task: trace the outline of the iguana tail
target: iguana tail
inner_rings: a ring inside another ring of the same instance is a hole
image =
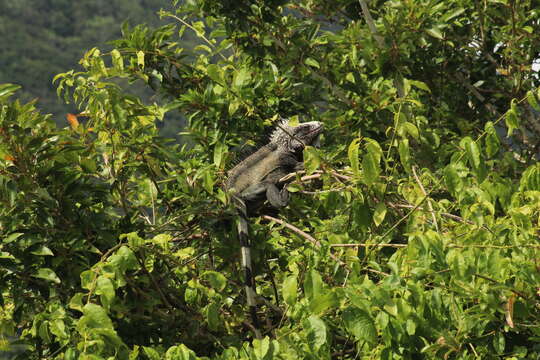
[[[257,314],[256,295],[255,284],[252,270],[251,255],[251,251],[249,238],[248,223],[245,204],[242,202],[241,206],[239,206],[238,232],[241,248],[241,262],[244,272],[244,281],[246,297],[253,325],[255,338],[261,339],[260,327]]]

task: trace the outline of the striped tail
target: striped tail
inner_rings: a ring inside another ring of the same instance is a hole
[[[239,211],[238,228],[237,227],[241,248],[241,262],[244,272],[244,283],[247,303],[253,325],[255,338],[260,339],[262,338],[260,331],[260,327],[257,314],[256,295],[255,284],[252,271],[251,252],[248,231],[248,223],[245,203],[243,201],[239,201],[239,205],[238,207]]]

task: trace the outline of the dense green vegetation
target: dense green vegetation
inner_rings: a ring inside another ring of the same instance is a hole
[[[519,359],[540,357],[540,274],[538,260],[540,230],[539,99],[539,77],[530,66],[540,55],[540,13],[533,1],[465,0],[373,1],[272,0],[230,1],[196,0],[174,3],[162,27],[124,27],[121,39],[108,50],[91,49],[81,59],[82,70],[64,71],[54,78],[60,95],[78,107],[67,128],[60,129],[30,104],[11,100],[18,86],[0,85],[0,333],[16,337],[27,347],[20,359]],[[296,121],[316,120],[325,123],[322,149],[305,148],[306,173],[294,175],[287,186],[293,194],[291,204],[282,211],[253,218],[254,259],[264,339],[254,339],[246,309],[233,222],[235,212],[221,187],[236,148],[268,131],[280,116]],[[191,146],[178,146],[158,135],[157,125],[166,112],[186,115]],[[120,79],[146,85],[164,100],[162,104],[148,105],[126,89]],[[188,52],[182,34],[197,34],[201,44]]]

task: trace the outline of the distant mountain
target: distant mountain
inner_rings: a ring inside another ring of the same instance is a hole
[[[108,48],[106,42],[120,37],[121,22],[128,21],[132,25],[141,24],[156,25],[160,22],[157,13],[160,8],[166,8],[171,5],[169,0],[4,0],[0,2],[0,37],[2,41],[2,51],[0,51],[0,83],[15,83],[23,86],[19,96],[21,100],[26,101],[37,98],[39,108],[46,113],[52,113],[57,121],[63,121],[66,113],[77,111],[72,106],[63,104],[56,94],[56,89],[52,82],[53,77],[58,73],[79,68],[78,61],[87,50],[93,47]]]

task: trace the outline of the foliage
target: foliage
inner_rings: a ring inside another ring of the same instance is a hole
[[[144,26],[126,27],[111,51],[89,50],[81,61],[84,71],[59,74],[55,79],[59,94],[79,106],[81,114],[70,118],[70,128],[58,129],[30,105],[7,101],[16,87],[4,84],[0,89],[0,165],[0,255],[1,328],[30,347],[24,358],[107,359],[296,359],[537,358],[540,354],[538,241],[540,225],[540,167],[536,160],[535,130],[539,80],[529,67],[538,54],[539,30],[538,11],[531,2],[488,1],[489,6],[468,0],[370,1],[370,17],[363,1],[258,1],[241,2],[200,0],[174,4],[176,11],[162,14],[179,23],[152,30]],[[280,213],[253,217],[254,261],[265,338],[252,340],[238,264],[239,245],[235,239],[228,197],[220,188],[233,148],[267,129],[279,116],[322,121],[325,125],[323,147],[304,151],[307,176],[291,180],[292,203]],[[174,109],[186,114],[191,146],[177,147],[158,137],[155,122]],[[117,84],[118,77],[145,83],[171,102],[164,105],[146,104]],[[183,32],[193,32],[202,40],[194,55],[183,47]]]

